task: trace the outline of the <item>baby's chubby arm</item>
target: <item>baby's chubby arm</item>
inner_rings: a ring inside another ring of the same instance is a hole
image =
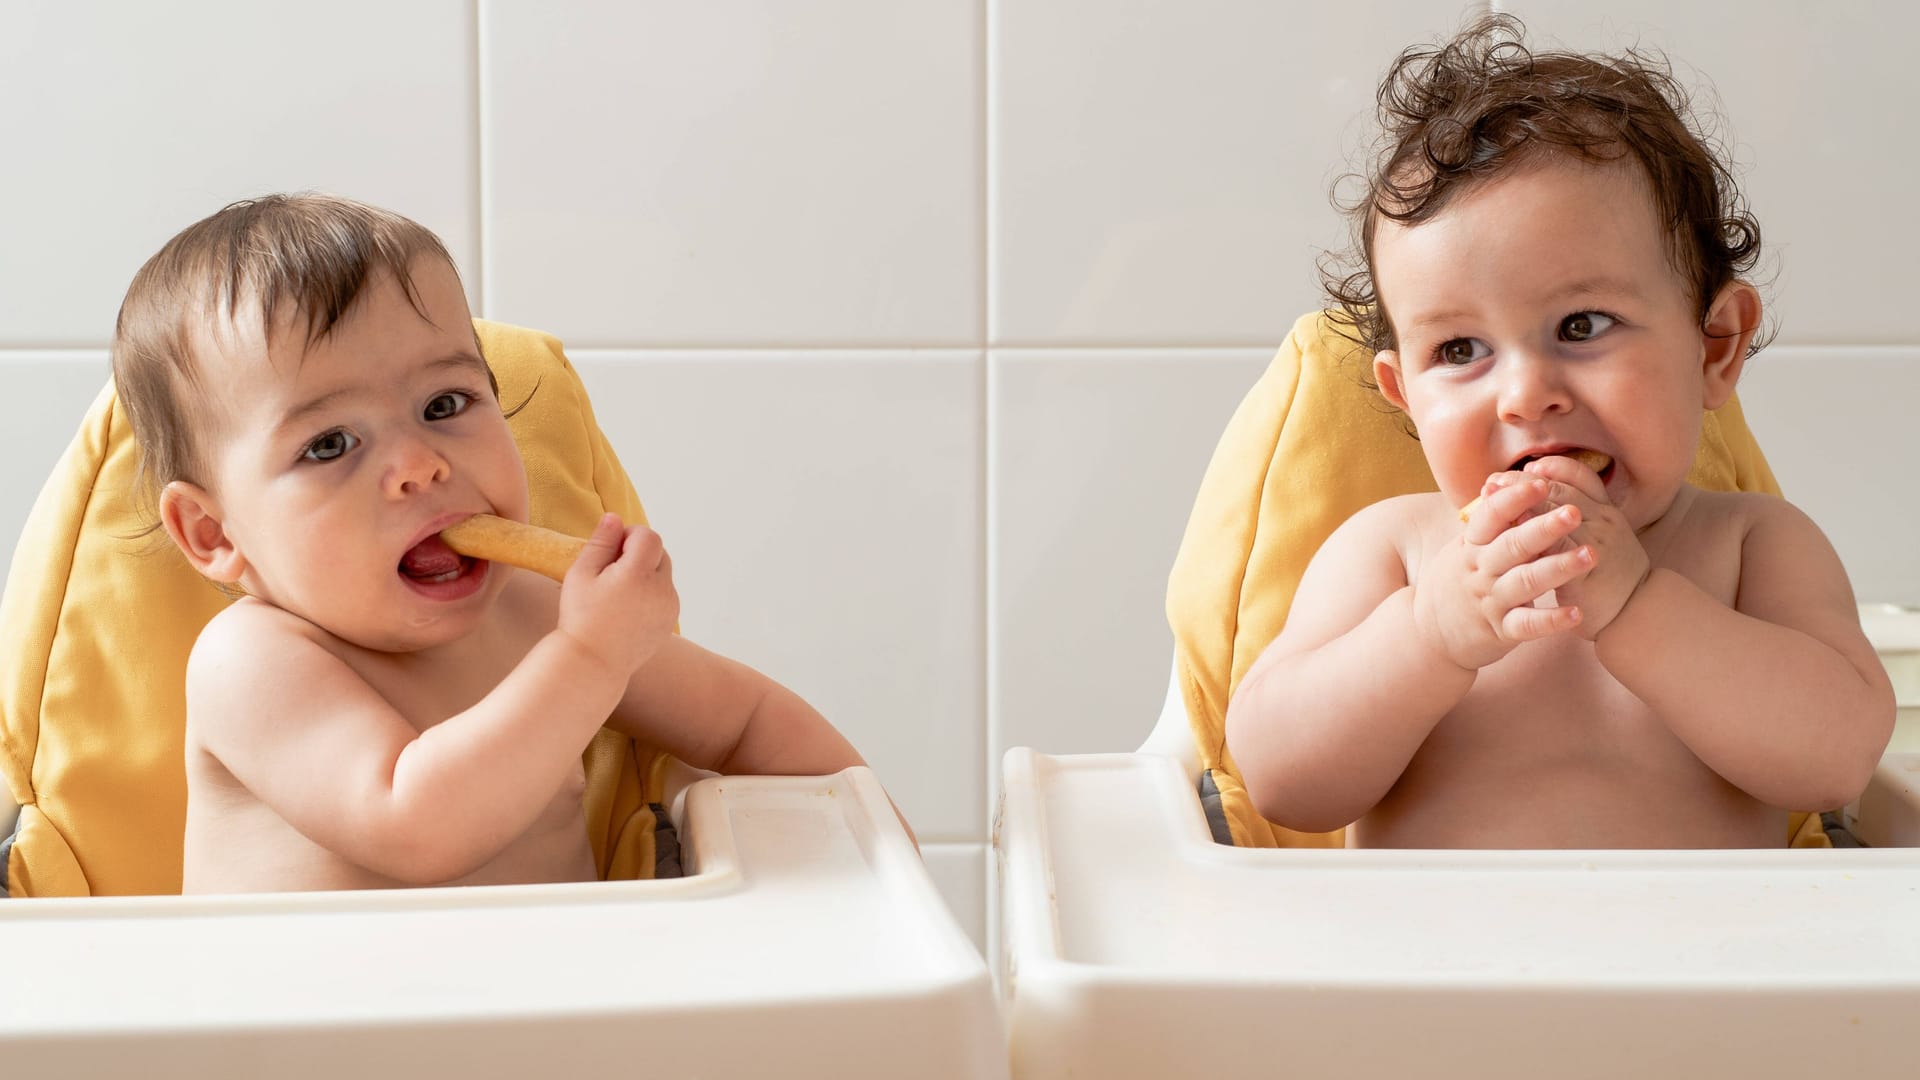
[[[608,723],[643,743],[663,749],[695,767],[725,774],[790,775],[826,775],[864,762],[848,741],[814,708],[793,691],[755,669],[708,650],[683,637],[673,637],[635,674]]]
[[[866,763],[843,735],[801,696],[761,672],[677,636],[671,639],[634,675],[627,693],[607,723],[642,743],[665,750],[691,766],[722,774],[819,776]],[[900,822],[917,845],[910,823],[895,809]]]
[[[626,530],[611,516],[603,520],[562,587],[559,621],[493,689],[472,706],[421,732],[325,644],[311,625],[257,603],[238,605],[209,626],[195,647],[187,678],[190,750],[210,754],[249,791],[313,841],[367,869],[408,883],[425,884],[456,879],[486,864],[531,825],[578,766],[581,752],[625,691],[629,676],[670,638],[679,607],[660,538],[642,526]]]
[[[1654,569],[1595,642],[1597,656],[1615,677],[1651,706],[1704,764],[1753,797],[1776,808],[1826,810],[1846,805],[1863,791],[1890,737],[1896,709],[1890,681],[1859,625],[1856,603],[1839,558],[1814,522],[1784,500],[1755,497],[1748,504],[1755,514],[1742,545],[1736,604],[1730,608],[1673,570]]]
[[[1433,513],[1429,496],[1402,497],[1368,507],[1340,527],[1320,548],[1302,578],[1284,630],[1252,666],[1236,691],[1226,718],[1228,743],[1259,811],[1271,820],[1301,831],[1328,831],[1358,820],[1385,796],[1437,723],[1467,695],[1480,668],[1506,655],[1517,643],[1559,632],[1571,624],[1569,612],[1530,607],[1535,598],[1587,569],[1571,552],[1549,553],[1574,525],[1561,515],[1526,516],[1541,497],[1530,485],[1489,490],[1461,528],[1448,513]],[[1409,584],[1408,549],[1426,548],[1416,585]]]

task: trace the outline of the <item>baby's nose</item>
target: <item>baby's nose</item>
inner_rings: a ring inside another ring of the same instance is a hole
[[[391,494],[408,494],[445,480],[450,473],[450,466],[444,454],[424,440],[406,439],[397,445],[388,464],[386,486]]]
[[[1550,413],[1567,411],[1571,404],[1562,370],[1551,359],[1517,351],[1505,357],[1500,372],[1498,408],[1501,419],[1509,421],[1534,420]]]

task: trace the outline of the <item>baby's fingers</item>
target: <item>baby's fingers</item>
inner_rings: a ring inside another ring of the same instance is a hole
[[[624,529],[620,517],[608,512],[600,520],[567,575],[570,579],[577,575],[588,578],[597,576],[620,557]]]
[[[1591,571],[1596,562],[1591,547],[1581,546],[1576,549],[1545,556],[1512,568],[1495,580],[1488,596],[1500,608],[1516,608],[1531,604],[1546,593],[1571,583]]]
[[[650,572],[667,567],[669,562],[662,538],[656,531],[643,525],[633,527],[627,534],[624,556],[639,571]]]
[[[1487,490],[1465,509],[1469,511],[1463,535],[1468,544],[1487,545],[1506,530],[1526,511],[1543,503],[1548,487],[1547,481],[1539,478],[1524,478],[1511,483],[1496,484],[1490,480]]]
[[[1580,608],[1573,606],[1542,608],[1522,606],[1509,610],[1501,621],[1501,633],[1506,640],[1516,642],[1541,639],[1576,627],[1581,620]]]
[[[1550,512],[1534,515],[1510,528],[1486,546],[1477,563],[1480,568],[1497,577],[1516,567],[1529,563],[1551,552],[1580,526],[1583,516],[1578,507],[1564,506]]]

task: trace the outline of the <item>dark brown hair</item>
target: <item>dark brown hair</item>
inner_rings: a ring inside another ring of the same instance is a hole
[[[1461,194],[1517,167],[1554,153],[1597,164],[1632,161],[1645,172],[1659,218],[1668,227],[1670,262],[1691,287],[1701,321],[1723,287],[1753,271],[1760,255],[1760,231],[1718,150],[1693,119],[1688,99],[1663,57],[1636,49],[1611,55],[1529,51],[1519,19],[1499,14],[1481,17],[1445,44],[1407,48],[1391,65],[1377,93],[1380,140],[1358,198],[1340,201],[1354,228],[1354,250],[1330,256],[1321,266],[1335,325],[1371,353],[1396,347],[1395,333],[1372,274],[1374,233],[1381,218],[1412,226],[1431,220]],[[1766,343],[1756,334],[1748,355]]]
[[[338,196],[303,193],[270,195],[234,203],[180,231],[136,273],[118,314],[111,352],[115,388],[141,449],[139,496],[150,501],[173,479],[206,483],[207,448],[196,435],[211,413],[196,401],[208,391],[192,345],[223,320],[232,320],[241,306],[257,301],[268,335],[290,306],[296,327],[303,321],[308,345],[322,340],[353,306],[369,279],[382,269],[395,277],[415,310],[425,316],[409,270],[423,255],[454,265],[444,245],[430,230],[400,215]]]

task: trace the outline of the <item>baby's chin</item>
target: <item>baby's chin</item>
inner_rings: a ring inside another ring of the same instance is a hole
[[[363,652],[393,655],[416,654],[453,644],[472,634],[485,618],[497,593],[497,588],[487,588],[474,598],[476,602],[437,610],[429,607],[403,612],[391,610],[382,617],[355,620],[351,623],[315,624],[339,641]]]

